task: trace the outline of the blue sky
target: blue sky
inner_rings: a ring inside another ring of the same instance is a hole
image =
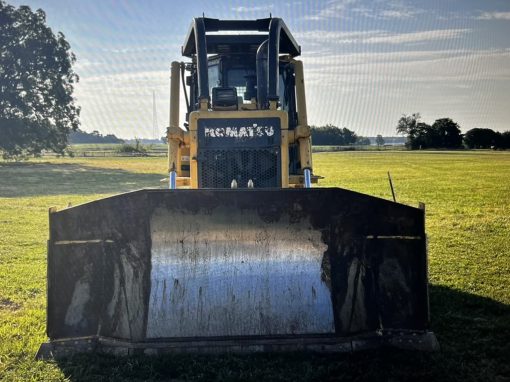
[[[152,137],[153,114],[152,95],[154,90],[157,100],[158,135],[162,136],[168,123],[169,69],[171,61],[180,59],[180,49],[192,18],[203,13],[208,17],[224,19],[262,18],[271,15],[283,18],[302,48],[308,104],[309,123],[318,125],[328,123],[347,127],[364,136],[395,135],[396,122],[403,113],[421,112],[424,122],[432,123],[436,118],[449,117],[460,123],[463,132],[475,127],[486,127],[501,131],[510,129],[510,0],[445,0],[439,1],[369,0],[284,1],[275,3],[238,1],[127,1],[105,0],[72,1],[68,0],[7,0],[12,5],[24,4],[46,10],[48,24],[54,29],[64,33],[77,57],[75,68],[80,77],[75,94],[82,111],[82,129],[88,131],[97,130],[123,137]]]

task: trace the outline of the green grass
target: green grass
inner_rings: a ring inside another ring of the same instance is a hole
[[[74,144],[70,146],[71,151],[77,153],[85,151],[114,151],[118,150],[124,143],[98,143],[96,144]],[[145,148],[153,150],[161,150],[165,151],[167,149],[167,145],[164,143],[154,143],[152,144],[142,144]]]
[[[314,153],[325,152],[331,152],[354,151],[401,151],[406,150],[404,145],[391,146],[389,145],[385,146],[365,145],[344,146],[328,145],[313,145],[312,150]]]
[[[39,345],[45,340],[45,299],[47,220],[47,207],[81,203],[115,193],[145,187],[157,187],[166,170],[165,158],[76,158],[35,160],[20,164],[0,162],[0,379],[7,381],[86,380],[163,380],[167,381],[198,380],[281,380],[301,381],[366,380],[401,381],[405,380],[482,381],[510,381],[510,152],[414,152],[362,151],[314,154],[315,172],[326,177],[321,186],[338,186],[390,199],[387,171],[391,172],[398,201],[413,205],[423,200],[427,206],[427,230],[429,237],[431,312],[432,327],[442,346],[442,352],[429,354],[395,351],[378,351],[352,354],[327,355],[309,354],[257,354],[253,355],[134,357],[121,359],[103,356],[83,356],[60,362],[35,361],[34,356]]]

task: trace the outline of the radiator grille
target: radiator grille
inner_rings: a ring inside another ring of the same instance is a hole
[[[280,173],[278,164],[280,163],[280,148],[258,148],[256,149],[235,149],[223,150],[211,149],[201,150],[199,157],[199,188],[230,188],[232,180],[236,179],[239,188],[247,188],[249,179],[253,180],[255,188],[274,187],[280,187]]]

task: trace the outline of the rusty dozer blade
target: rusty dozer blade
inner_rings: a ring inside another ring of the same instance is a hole
[[[120,354],[174,352],[278,351],[282,350],[352,351],[386,345],[412,349],[435,350],[438,346],[435,336],[429,329],[426,242],[423,210],[339,188],[312,189],[192,190],[141,190],[95,201],[50,214],[50,237],[48,245],[48,292],[47,331],[50,341],[41,347],[39,357],[59,357],[77,352],[96,351]]]

